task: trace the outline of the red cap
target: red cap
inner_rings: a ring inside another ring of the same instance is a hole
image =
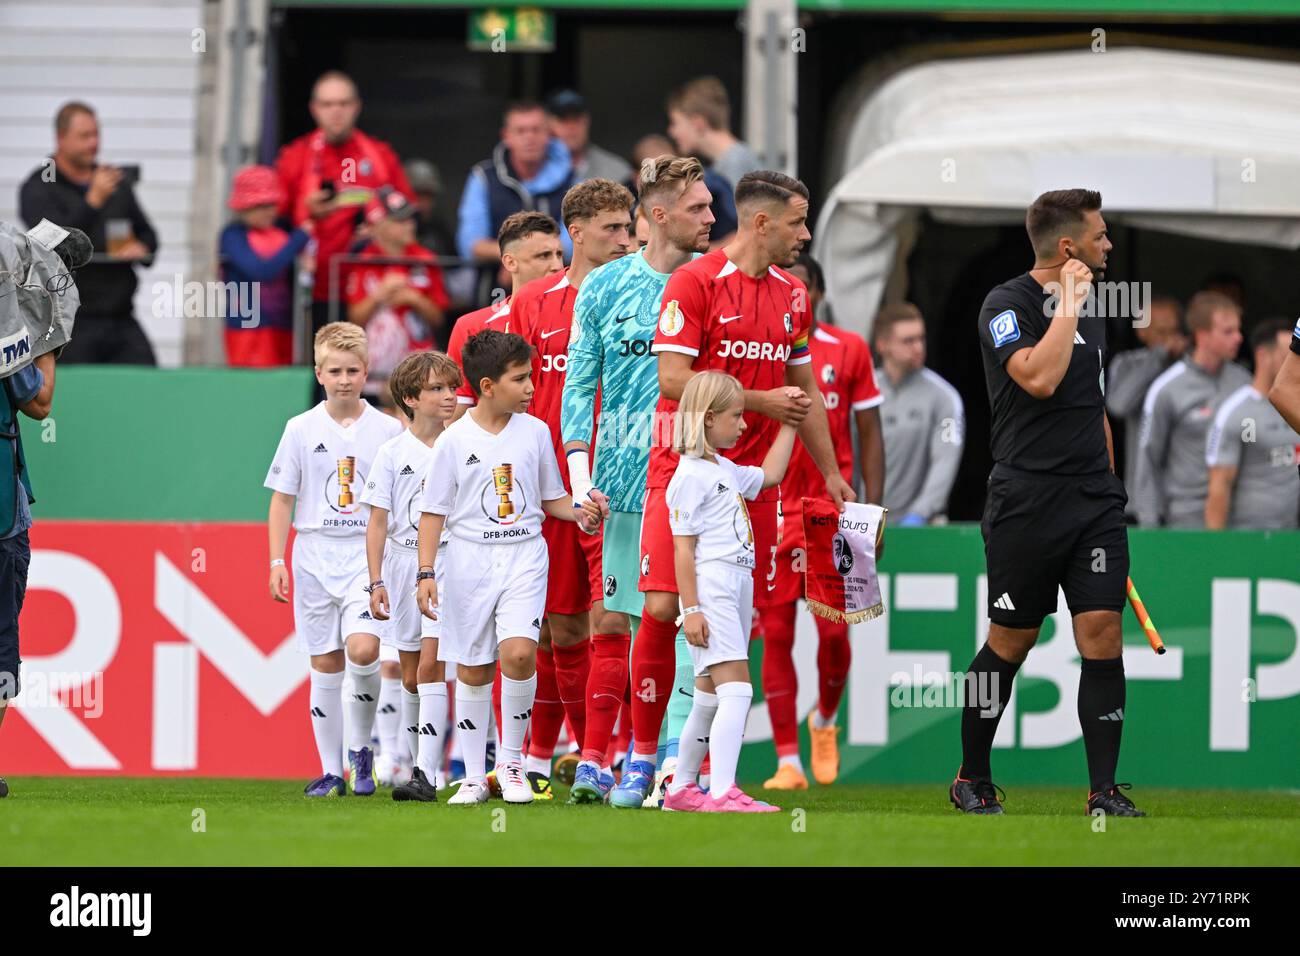
[[[284,194],[279,178],[274,169],[268,166],[254,165],[241,169],[235,176],[228,204],[229,209],[240,211],[261,205],[280,205]]]
[[[390,186],[385,186],[380,188],[367,205],[366,220],[370,223],[375,223],[386,218],[390,218],[398,221],[409,219],[415,215],[416,209],[401,192]]]

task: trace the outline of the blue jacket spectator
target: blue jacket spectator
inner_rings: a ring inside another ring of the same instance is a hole
[[[499,261],[496,234],[502,222],[511,214],[525,210],[541,211],[559,220],[563,196],[573,183],[572,161],[568,150],[560,140],[550,137],[547,115],[540,104],[524,102],[509,106],[504,116],[500,142],[489,157],[471,168],[458,210],[457,250],[464,259],[495,266]],[[572,256],[571,241],[566,231],[562,230],[561,237],[566,260]]]

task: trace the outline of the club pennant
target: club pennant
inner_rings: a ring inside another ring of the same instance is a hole
[[[884,609],[876,568],[876,551],[884,531],[887,511],[881,506],[848,502],[842,515],[837,513],[834,505],[828,500],[804,498],[802,502],[805,540],[807,552],[806,597],[810,610],[815,614],[831,621],[853,623],[874,619],[883,613]]]

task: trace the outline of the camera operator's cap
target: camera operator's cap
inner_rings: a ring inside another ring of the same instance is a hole
[[[411,219],[416,215],[416,207],[399,191],[391,186],[385,186],[380,188],[367,206],[366,218],[368,222],[375,223],[385,219],[400,221]]]
[[[404,165],[404,170],[413,190],[418,193],[442,194],[442,180],[438,167],[428,160],[418,158],[409,160]]]
[[[235,176],[228,204],[229,209],[240,211],[262,205],[280,205],[284,196],[283,188],[274,169],[268,166],[255,165],[242,168]]]
[[[548,96],[545,102],[545,108],[551,115],[561,118],[571,117],[588,113],[589,109],[585,98],[575,90],[569,89],[561,89]]]

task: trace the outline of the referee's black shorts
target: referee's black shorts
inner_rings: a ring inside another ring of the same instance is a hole
[[[991,622],[1010,628],[1038,628],[1045,617],[1057,611],[1058,587],[1063,590],[1071,615],[1093,610],[1123,611],[1130,562],[1124,512],[1128,498],[1121,479],[1109,471],[1079,476],[1062,476],[1024,471],[996,463],[990,475],[982,525],[987,567],[987,613]]]

